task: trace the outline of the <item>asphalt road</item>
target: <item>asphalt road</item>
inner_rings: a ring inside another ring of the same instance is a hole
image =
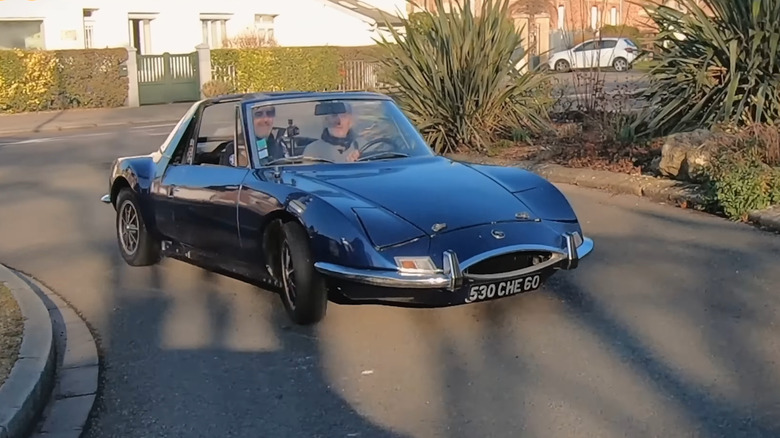
[[[780,237],[706,215],[585,189],[564,187],[596,245],[595,253],[576,271],[558,273],[542,291],[492,302],[447,309],[419,310],[372,306],[352,307],[331,305],[324,323],[312,329],[289,325],[276,295],[171,259],[151,268],[130,268],[121,261],[115,242],[112,209],[98,201],[105,192],[108,166],[117,155],[144,153],[155,147],[167,133],[165,126],[148,129],[70,132],[54,140],[40,137],[0,138],[0,261],[36,276],[75,306],[98,333],[103,364],[101,393],[86,437],[390,437],[498,437],[631,436],[771,437],[780,435],[780,353],[778,331]]]

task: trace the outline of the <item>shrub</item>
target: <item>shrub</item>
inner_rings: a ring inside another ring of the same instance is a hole
[[[29,52],[18,50],[6,51],[0,59],[0,111],[9,112],[39,111],[49,109],[54,101],[56,93],[57,73],[57,61],[54,57],[52,52],[35,51]]]
[[[112,107],[124,105],[127,97],[128,79],[120,76],[119,65],[126,60],[127,53],[125,49],[69,50],[55,51],[26,51],[16,49],[0,51],[0,112],[14,113],[19,112],[52,110],[83,107]]]
[[[384,66],[391,82],[397,84],[398,89],[394,94],[400,106],[412,120],[432,147],[439,153],[451,152],[462,146],[472,147],[483,151],[501,135],[508,136],[518,127],[535,134],[549,127],[543,105],[534,92],[546,79],[540,74],[519,74],[511,60],[513,54],[523,46],[520,34],[509,17],[507,0],[499,2],[484,2],[478,14],[473,14],[471,0],[466,0],[461,4],[451,4],[449,14],[436,15],[430,12],[421,12],[414,21],[402,18],[403,34],[388,24],[393,42],[382,36],[378,44],[389,53],[380,62]],[[443,0],[435,0],[435,10],[444,10]]]
[[[706,171],[708,180],[706,187],[712,207],[723,211],[726,216],[735,220],[745,220],[750,210],[761,209],[780,203],[780,168],[776,167],[780,164],[778,141],[780,133],[776,127],[752,126],[726,137],[714,152]]]
[[[278,91],[283,90],[312,91],[333,90],[340,84],[339,63],[340,59],[338,49],[333,47],[274,47],[268,48],[234,49],[219,49],[211,51],[212,61],[215,70],[214,79],[229,83],[238,92]]]
[[[780,95],[776,92],[780,86],[780,65],[777,55],[780,44],[780,0],[754,0],[749,2],[728,0],[678,0],[688,12],[681,12],[659,4],[646,6],[647,12],[660,30],[654,42],[661,61],[650,72],[651,80],[646,95],[649,104],[638,124],[644,134],[666,134],[700,126],[709,127],[716,123],[725,122],[741,125],[753,123],[776,123],[780,114]],[[713,11],[710,17],[705,10]]]
[[[644,34],[636,27],[624,25],[605,25],[600,30],[600,36],[604,38],[611,37],[624,37],[633,41],[637,47],[641,47],[643,39],[645,38]]]
[[[232,84],[222,80],[212,80],[205,83],[202,90],[205,97],[208,98],[225,95],[233,94],[235,91],[233,88]]]
[[[58,64],[58,98],[57,107],[61,109],[70,108],[87,108],[118,107],[124,105],[128,95],[128,78],[120,76],[120,65],[127,60],[127,50],[123,48],[110,49],[64,50],[55,52]]]

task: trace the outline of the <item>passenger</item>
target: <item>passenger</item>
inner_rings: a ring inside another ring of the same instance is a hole
[[[321,158],[339,163],[356,161],[360,156],[354,132],[352,131],[353,119],[351,104],[344,102],[345,112],[338,114],[329,114],[324,117],[325,127],[322,133],[321,138],[313,142],[306,147],[303,153],[304,156]]]

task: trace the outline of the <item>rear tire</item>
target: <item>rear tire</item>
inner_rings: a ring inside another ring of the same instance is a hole
[[[120,252],[124,260],[131,266],[146,266],[153,265],[160,261],[161,257],[160,242],[155,239],[148,231],[145,223],[136,196],[130,188],[122,188],[119,193],[116,202],[116,218],[115,223],[118,243]]]
[[[288,222],[283,225],[279,252],[280,280],[282,284],[281,299],[286,311],[291,319],[298,325],[308,325],[316,323],[323,319],[326,313],[328,298],[327,289],[324,278],[314,267],[310,249],[308,236],[304,228],[296,222]]]
[[[613,67],[616,71],[621,72],[627,71],[629,67],[627,60],[625,58],[619,57],[613,61]]]

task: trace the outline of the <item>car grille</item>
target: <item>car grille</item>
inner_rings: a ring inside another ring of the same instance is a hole
[[[548,251],[520,251],[500,255],[489,258],[479,262],[471,266],[464,270],[464,274],[469,275],[492,275],[506,273],[529,267],[546,261],[551,259],[552,253]]]

